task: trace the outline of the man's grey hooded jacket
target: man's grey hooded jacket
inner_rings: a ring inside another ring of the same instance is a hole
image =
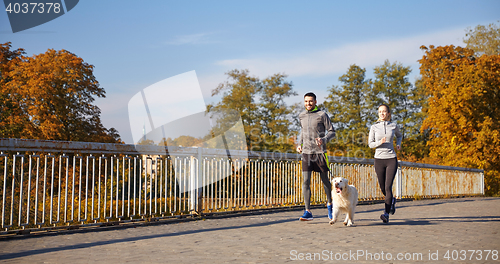
[[[310,111],[305,110],[299,114],[299,119],[301,126],[301,133],[299,143],[302,147],[302,153],[307,154],[319,154],[326,153],[326,143],[330,140],[335,136],[335,131],[327,114],[316,107]],[[315,141],[315,138],[321,138],[323,142],[321,146],[318,146]]]

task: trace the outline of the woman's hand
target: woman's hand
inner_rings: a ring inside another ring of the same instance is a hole
[[[386,137],[383,137],[381,140],[381,142],[382,144],[386,142]]]

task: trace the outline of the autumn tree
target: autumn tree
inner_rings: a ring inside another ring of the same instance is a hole
[[[500,55],[500,25],[494,24],[492,23],[487,26],[481,25],[476,26],[474,29],[468,28],[464,42],[467,48],[474,50],[478,56],[484,55]]]
[[[333,151],[333,155],[341,155],[353,157],[365,157],[371,153],[369,149],[366,145],[367,136],[368,132],[367,127],[371,112],[368,95],[372,88],[372,81],[366,78],[366,69],[360,67],[356,65],[351,65],[346,73],[339,77],[339,81],[343,84],[339,86],[335,85],[329,88],[329,94],[323,104],[329,114],[336,132],[336,139],[331,141],[328,145],[329,150]]]
[[[20,50],[10,51],[10,42],[2,45],[0,96],[3,100],[0,108],[9,115],[2,115],[0,137],[60,140],[72,141],[119,142],[119,134],[114,128],[106,129],[102,124],[100,118],[100,110],[94,103],[94,97],[105,97],[105,91],[99,84],[93,74],[93,66],[83,61],[83,59],[68,51],[64,50],[57,51],[50,49],[45,53],[27,57],[22,56]]]
[[[500,55],[483,55],[476,57],[473,49],[451,46],[440,47],[421,47],[425,52],[423,59],[419,60],[423,86],[429,97],[428,102],[427,117],[423,123],[422,130],[428,130],[430,138],[428,142],[431,157],[435,158],[445,165],[479,168],[485,170],[485,187],[487,195],[500,195]]]
[[[170,138],[164,139],[161,140],[158,145],[163,146],[178,146],[187,147],[198,146],[202,144],[203,143],[203,139],[197,138],[190,136],[186,135],[182,135],[174,139]],[[147,142],[143,142],[146,140],[142,139],[138,144],[142,144],[141,143],[145,145],[149,144],[150,145],[154,145],[154,141]]]
[[[24,59],[24,55],[25,53],[23,49],[19,49],[11,51],[11,43],[9,42],[4,44],[0,44],[0,137],[20,137],[24,126],[30,121],[23,117],[18,102],[20,98],[13,98],[18,95],[8,93],[7,83],[11,80],[9,73],[14,70],[14,66]]]

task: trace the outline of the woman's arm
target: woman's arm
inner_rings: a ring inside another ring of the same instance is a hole
[[[381,145],[382,143],[380,142],[376,142],[375,137],[375,132],[373,128],[373,125],[370,129],[368,143],[370,148],[375,148]]]
[[[396,140],[397,149],[399,150],[401,148],[402,138],[402,133],[400,131],[398,126],[396,124],[395,133],[396,138],[397,142]]]

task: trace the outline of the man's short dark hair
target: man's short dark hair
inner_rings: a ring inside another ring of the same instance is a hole
[[[313,92],[309,92],[305,94],[304,97],[304,98],[307,97],[313,97],[316,102],[316,96]]]

